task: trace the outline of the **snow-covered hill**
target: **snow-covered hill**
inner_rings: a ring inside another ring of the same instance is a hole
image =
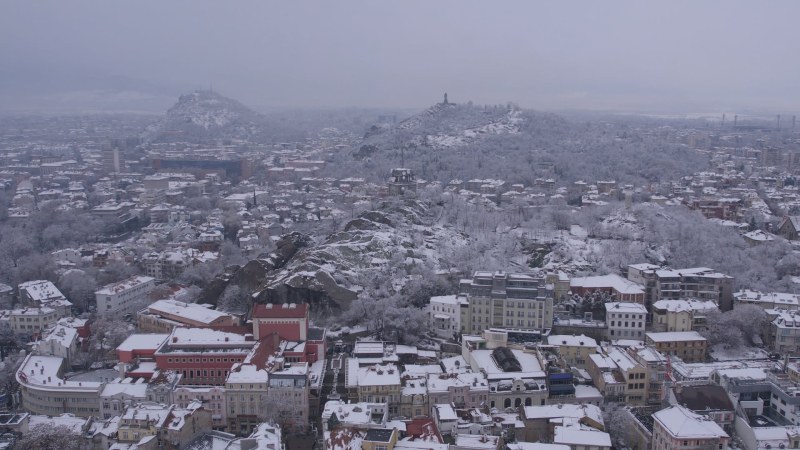
[[[431,273],[441,269],[449,271],[452,267],[451,263],[443,264],[440,259],[442,249],[451,246],[464,245],[465,237],[453,228],[433,224],[425,204],[414,200],[386,202],[374,211],[368,211],[348,223],[342,231],[332,234],[322,244],[301,249],[284,268],[267,275],[258,291],[260,301],[281,303],[286,302],[306,302],[318,304],[333,311],[345,311],[365,287],[376,280],[386,282],[389,291],[399,290],[410,279],[409,275],[422,269]]]
[[[524,120],[522,111],[514,107],[503,107],[499,106],[487,107],[438,103],[420,113],[402,121],[395,126],[376,126],[369,130],[365,137],[364,145],[374,145],[380,148],[396,145],[398,137],[406,145],[410,144],[438,149],[458,147],[469,144],[487,136],[502,134],[515,134],[520,132],[520,126]]]
[[[223,96],[213,91],[197,91],[181,96],[176,104],[169,109],[163,119],[147,130],[147,137],[151,140],[172,140],[201,141],[209,139],[251,139],[263,132],[264,118],[235,100]]]

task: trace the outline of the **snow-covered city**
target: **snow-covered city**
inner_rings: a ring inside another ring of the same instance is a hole
[[[776,0],[752,18],[757,8],[732,1],[723,18],[709,5],[664,2],[554,5],[509,1],[507,12],[467,2],[383,4],[317,2],[308,12],[296,5],[191,3],[93,4],[81,0],[71,4],[10,2],[0,8],[0,56],[13,67],[0,71],[0,450],[755,450],[800,448],[800,130],[796,122],[797,99],[783,75],[768,79],[714,44],[704,32],[735,30],[740,19],[758,22],[731,44],[777,72],[797,73],[786,42],[797,40],[796,4]],[[688,34],[675,42],[653,38],[643,26],[663,31],[679,13]],[[710,79],[737,69],[738,78],[718,85]],[[564,33],[563,43],[540,39],[555,29]],[[650,73],[648,89],[631,77]],[[778,53],[765,43],[776,32]],[[541,13],[540,25],[521,26]],[[361,13],[369,22],[346,24]]]

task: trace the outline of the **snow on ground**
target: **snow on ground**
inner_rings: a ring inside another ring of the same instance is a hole
[[[762,348],[754,347],[748,347],[733,349],[725,348],[725,344],[718,344],[710,348],[709,353],[712,358],[716,361],[732,361],[752,359],[764,359],[768,358],[768,352]]]

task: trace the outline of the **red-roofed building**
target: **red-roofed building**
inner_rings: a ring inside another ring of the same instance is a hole
[[[256,304],[253,309],[253,334],[256,340],[259,340],[261,336],[265,336],[276,332],[283,340],[292,341],[306,341],[308,337],[309,321],[307,304],[300,304],[290,303],[279,305],[268,303],[268,304]]]
[[[441,443],[445,443],[433,419],[429,417],[425,418],[413,419],[413,420],[406,422],[406,435],[409,440],[414,441],[419,441]]]

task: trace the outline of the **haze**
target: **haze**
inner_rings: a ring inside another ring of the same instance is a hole
[[[16,1],[0,5],[0,110],[41,110],[65,108],[90,108],[164,111],[181,92],[210,87],[255,108],[378,107],[421,108],[438,101],[445,90],[456,102],[499,103],[510,101],[535,109],[596,109],[622,111],[679,112],[747,110],[777,113],[794,111],[799,101],[795,85],[800,63],[793,51],[800,33],[796,25],[800,4],[792,1],[748,2],[721,1],[509,2],[426,1],[380,2],[357,1],[317,2],[243,2],[177,1],[114,2],[100,1],[38,2]]]

